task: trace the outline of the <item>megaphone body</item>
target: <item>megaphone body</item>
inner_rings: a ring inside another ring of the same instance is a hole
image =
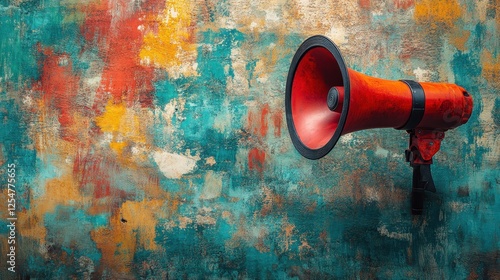
[[[346,67],[345,63],[336,45],[326,37],[314,36],[303,42],[293,58],[288,75],[285,100],[287,124],[293,144],[300,154],[309,159],[318,159],[328,154],[342,135],[365,129],[380,128],[392,128],[406,130],[410,133],[410,147],[406,154],[412,166],[428,165],[432,163],[432,157],[438,150],[445,131],[466,123],[471,115],[473,105],[472,98],[466,90],[454,84],[443,83],[417,82],[410,80],[393,81],[368,76]]]

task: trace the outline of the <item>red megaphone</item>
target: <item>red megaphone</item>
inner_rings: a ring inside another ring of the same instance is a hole
[[[392,128],[406,130],[410,133],[410,147],[406,152],[407,159],[414,168],[413,193],[413,214],[422,213],[424,190],[435,191],[430,171],[433,155],[438,151],[446,130],[454,128],[467,122],[472,112],[473,102],[471,97],[465,89],[454,84],[418,82],[409,80],[393,81],[371,77],[347,68],[341,55],[335,44],[324,36],[313,36],[303,42],[293,58],[288,75],[285,100],[287,124],[293,144],[300,154],[309,159],[318,159],[326,155],[335,145],[342,135],[361,130],[373,128]]]

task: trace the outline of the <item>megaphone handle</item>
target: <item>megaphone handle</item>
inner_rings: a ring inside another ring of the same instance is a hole
[[[433,180],[430,166],[432,163],[432,158],[437,151],[439,150],[441,142],[444,136],[444,132],[438,131],[429,131],[418,129],[409,131],[410,135],[410,145],[409,149],[405,151],[406,159],[410,164],[413,169],[412,192],[412,215],[418,215],[422,214],[425,191],[437,192]]]
[[[414,215],[418,215],[422,214],[423,210],[423,206],[425,187],[424,188],[425,182],[420,181],[420,166],[414,166],[413,169],[413,176],[412,189],[411,204],[412,214]]]
[[[430,164],[425,164],[421,165],[420,164],[416,165],[413,165],[412,197],[411,199],[412,207],[412,215],[418,215],[422,214],[423,210],[423,206],[425,191],[436,192],[435,186],[432,177],[431,173]]]

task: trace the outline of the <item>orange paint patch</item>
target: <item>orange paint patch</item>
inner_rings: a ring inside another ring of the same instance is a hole
[[[248,162],[249,170],[255,170],[261,173],[264,171],[266,154],[265,152],[256,148],[253,148],[249,151],[248,156]]]
[[[281,231],[279,235],[280,244],[279,245],[280,248],[282,253],[286,252],[290,250],[292,244],[295,243],[294,234],[296,232],[295,225],[288,222],[288,218],[285,216],[282,223],[281,227]]]
[[[482,76],[494,87],[496,88],[500,88],[500,56],[494,57],[490,52],[486,51],[484,51],[482,56],[483,66]]]
[[[437,24],[443,25],[448,28],[452,27],[454,23],[457,19],[461,17],[462,13],[462,8],[458,2],[458,0],[420,0],[415,3],[415,9],[414,16],[417,22],[428,24],[433,26]]]
[[[461,29],[456,29],[453,33],[450,39],[450,41],[457,49],[461,51],[465,51],[466,49],[466,44],[470,36],[470,31]]]
[[[371,0],[359,0],[359,4],[361,8],[365,9],[369,9],[371,5]]]
[[[149,200],[140,202],[132,201],[126,201],[121,207],[110,219],[110,224],[109,228],[99,228],[91,233],[92,238],[101,252],[103,267],[112,268],[115,276],[122,275],[128,275],[133,264],[134,255],[138,247],[147,250],[156,250],[157,246],[154,240],[156,233],[157,218],[162,217],[164,200]]]
[[[262,193],[263,191],[262,207],[260,213],[262,216],[266,216],[270,213],[275,212],[277,208],[278,209],[282,208],[284,204],[284,200],[283,196],[276,194],[274,191],[267,187],[263,187]]]
[[[65,175],[59,178],[48,180],[45,185],[45,191],[44,195],[36,199],[32,198],[31,207],[29,210],[18,213],[18,219],[20,234],[24,237],[29,237],[35,239],[41,244],[45,244],[46,230],[44,220],[45,214],[53,212],[57,206],[65,205],[69,205],[77,207],[81,207],[90,204],[91,197],[82,195],[79,191],[78,186],[71,175]]]

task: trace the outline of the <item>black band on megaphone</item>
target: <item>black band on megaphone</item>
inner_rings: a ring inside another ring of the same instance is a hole
[[[412,96],[412,108],[409,119],[407,121],[403,126],[397,129],[406,130],[411,130],[417,127],[423,117],[425,109],[425,95],[424,91],[422,87],[419,83],[412,80],[399,80],[403,82],[408,85],[411,90]]]

